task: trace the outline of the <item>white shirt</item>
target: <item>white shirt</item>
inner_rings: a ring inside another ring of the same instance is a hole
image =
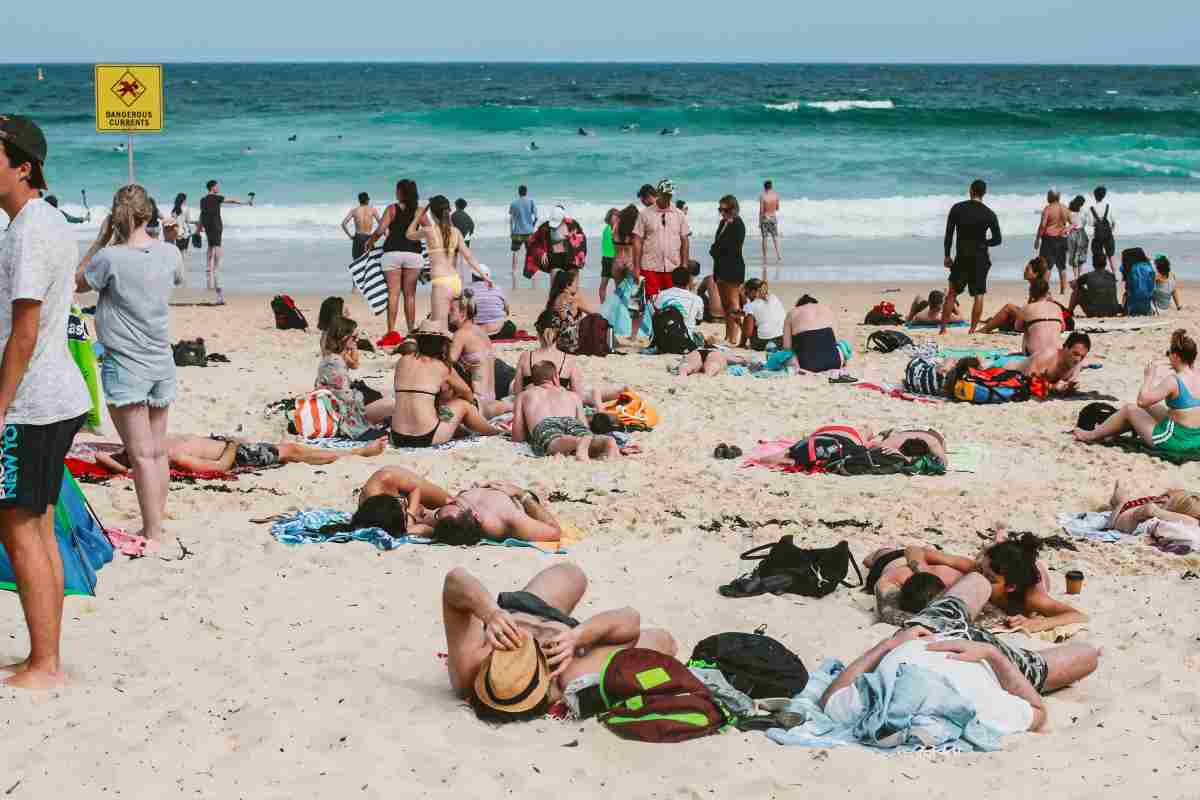
[[[694,332],[695,325],[703,320],[704,302],[698,295],[686,289],[676,287],[672,287],[660,292],[654,299],[654,305],[657,310],[661,310],[670,305],[675,305],[679,307],[690,334]]]
[[[752,315],[755,320],[757,339],[768,340],[782,337],[786,315],[786,311],[778,297],[770,293],[766,299],[756,299],[745,306],[744,311]]]
[[[91,409],[90,394],[68,349],[67,338],[68,315],[74,288],[75,269],[79,254],[73,235],[61,213],[43,200],[34,199],[27,202],[0,239],[0,354],[6,348],[12,332],[14,300],[33,300],[39,303],[39,321],[35,349],[5,419],[6,424],[47,425],[76,418]]]
[[[985,662],[968,662],[951,659],[952,654],[927,650],[929,641],[919,639],[906,642],[889,653],[880,663],[880,669],[891,669],[895,663],[916,665],[935,673],[946,679],[953,687],[974,704],[978,719],[1003,735],[1028,731],[1034,720],[1034,710],[1027,701],[1003,689],[991,667]],[[825,709],[826,714],[836,721],[846,724],[852,723],[862,716],[864,710],[858,689],[853,684],[837,691],[828,700]]]

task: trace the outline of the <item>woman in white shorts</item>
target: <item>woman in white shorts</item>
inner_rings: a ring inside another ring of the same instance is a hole
[[[388,206],[377,228],[366,241],[365,251],[370,251],[380,237],[385,235],[382,247],[384,252],[379,263],[388,288],[387,333],[381,341],[384,347],[398,345],[402,339],[395,329],[401,292],[404,297],[404,309],[407,331],[411,333],[415,325],[416,309],[416,290],[420,271],[423,265],[420,242],[408,239],[406,233],[420,210],[417,185],[413,180],[401,179],[396,186],[397,202]]]

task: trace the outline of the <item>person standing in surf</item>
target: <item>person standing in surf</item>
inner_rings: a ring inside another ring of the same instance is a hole
[[[773,188],[772,180],[765,180],[763,186],[764,190],[759,197],[759,223],[761,238],[762,266],[762,280],[767,281],[766,265],[767,261],[767,242],[769,238],[773,244],[777,263],[781,263],[782,259],[779,244],[778,218],[781,202],[780,196]]]
[[[370,204],[369,194],[361,191],[358,195],[358,205],[348,212],[341,223],[341,228],[352,242],[352,259],[356,260],[366,252],[365,246],[370,237],[371,233],[380,220],[380,215]],[[354,232],[349,231],[349,225],[352,220],[354,224]]]
[[[406,326],[409,333],[414,329],[416,312],[416,288],[422,265],[420,242],[407,238],[407,233],[419,210],[419,198],[417,184],[410,179],[402,179],[396,183],[396,203],[389,205],[374,231],[364,243],[364,252],[370,251],[380,237],[384,237],[380,267],[385,279],[388,293],[387,310],[387,333],[378,341],[381,347],[396,347],[404,339],[395,329],[400,297],[403,291]]]
[[[948,214],[944,243],[944,267],[949,270],[948,291],[943,308],[939,333],[944,334],[959,295],[967,290],[973,299],[970,333],[974,333],[982,318],[984,299],[987,289],[987,275],[991,265],[989,248],[999,246],[1002,240],[1000,226],[995,213],[982,202],[988,187],[982,179],[976,179],[969,187],[969,199],[955,204]],[[951,258],[951,249],[957,237],[956,257]]]
[[[207,193],[200,202],[200,218],[199,223],[207,240],[207,260],[206,265],[208,290],[215,291],[216,305],[224,305],[225,301],[220,284],[220,266],[223,253],[223,223],[221,208],[223,204],[240,205],[246,203],[239,199],[226,197],[220,194],[219,181],[211,180],[206,183]]]
[[[536,229],[538,220],[537,208],[532,198],[528,197],[528,188],[521,184],[518,188],[518,196],[510,205],[509,213],[512,261],[511,269],[512,279],[512,288],[517,289],[517,254],[529,239]]]

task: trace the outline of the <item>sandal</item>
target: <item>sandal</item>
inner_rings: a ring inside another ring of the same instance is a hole
[[[728,459],[734,459],[739,458],[743,456],[743,452],[740,447],[734,446],[727,446]]]
[[[765,577],[758,576],[757,571],[740,577],[718,589],[719,594],[725,597],[736,598],[752,597],[767,593],[778,594],[784,594],[792,584],[793,580],[791,574],[779,573]]]
[[[728,445],[722,442],[723,443],[718,444],[713,453],[714,458],[721,460],[730,458]]]

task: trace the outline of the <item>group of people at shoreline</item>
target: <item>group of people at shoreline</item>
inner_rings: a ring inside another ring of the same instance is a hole
[[[180,248],[148,233],[153,207],[142,186],[118,189],[100,236],[81,261],[64,227],[68,222],[43,199],[46,138],[30,119],[0,116],[0,205],[12,221],[0,244],[1,415],[6,473],[0,504],[0,538],[12,562],[30,633],[30,657],[9,669],[8,685],[35,688],[61,684],[62,569],[52,522],[65,457],[93,402],[66,347],[65,322],[74,291],[98,291],[96,322],[104,352],[103,395],[124,447],[111,469],[132,472],[146,537],[161,537],[170,465],[213,470],[278,463],[326,464],[342,455],[377,456],[387,443],[400,448],[429,448],[463,435],[509,436],[539,456],[565,455],[579,460],[620,458],[638,449],[604,432],[604,404],[631,389],[589,382],[571,344],[583,317],[623,306],[635,342],[644,320],[671,308],[692,336],[703,319],[724,321],[725,346],[784,353],[797,371],[828,372],[845,364],[830,308],[806,293],[788,310],[764,279],[745,279],[744,232],[736,196],[725,196],[712,248],[713,275],[697,287],[686,216],[669,178],[641,188],[641,205],[612,210],[605,218],[612,294],[593,304],[578,288],[587,253],[580,226],[559,207],[523,241],[526,274],[550,274],[548,301],[536,320],[537,343],[517,361],[509,392],[499,385],[494,341],[510,321],[502,295],[488,299],[502,318],[480,323],[480,297],[498,288],[470,251],[461,206],[438,194],[421,206],[415,182],[402,180],[384,214],[350,214],[344,223],[358,257],[382,242],[388,291],[388,335],[380,344],[396,350],[391,394],[368,402],[349,374],[360,365],[359,328],[336,297],[322,307],[320,355],[314,387],[337,398],[340,437],[358,441],[355,449],[333,454],[288,441],[253,443],[168,435],[168,414],[177,390],[168,326],[168,298],[181,272]],[[857,680],[892,660],[920,664],[968,687],[1004,733],[1038,729],[1046,719],[1041,697],[1094,672],[1101,653],[1086,643],[1035,651],[1012,647],[975,624],[989,603],[1030,631],[1087,620],[1081,612],[1051,597],[1035,541],[999,539],[973,559],[910,546],[890,549],[871,558],[881,618],[901,628],[850,664],[820,699],[829,716],[849,720],[864,713]],[[494,597],[477,578],[460,569],[447,574],[442,595],[450,685],[483,712],[514,720],[542,710],[621,647],[635,646],[673,655],[678,646],[670,632],[642,628],[637,610],[617,608],[580,621],[571,616],[588,586],[582,569],[563,563],[538,574],[524,589]],[[366,480],[350,523],[464,546],[487,540],[558,541],[563,525],[533,492],[506,482],[490,482],[453,493],[400,466],[385,466]],[[1136,406],[1122,408],[1093,430],[1074,432],[1079,441],[1100,441],[1133,429],[1150,447],[1200,454],[1200,374],[1194,371],[1197,343],[1181,328],[1170,337],[1171,377],[1148,365]],[[973,296],[972,331],[981,323],[988,248],[1000,242],[999,225],[981,203],[987,187],[976,181],[968,205],[951,211],[946,240],[949,291],[909,313],[946,326],[964,289]],[[1036,260],[1029,305],[1004,313],[1024,335],[1024,359],[1018,366],[1065,390],[1071,387],[1092,344],[1086,335],[1048,326],[1046,260]],[[1200,499],[1169,494],[1134,506],[1117,490],[1113,517],[1127,523],[1131,511],[1175,524],[1200,524]],[[883,434],[879,446],[889,450],[945,454],[945,441],[924,429]],[[680,375],[719,373],[723,349],[702,338],[684,354]],[[521,697],[499,696],[489,676],[514,666],[523,663]],[[427,256],[433,290],[428,319],[417,321],[414,296]],[[766,234],[780,207],[769,181],[760,202],[760,225]],[[1062,216],[1048,208],[1039,236],[1060,239]],[[460,256],[472,268],[472,285],[465,287],[456,267]],[[402,304],[409,335],[394,329]],[[956,664],[974,665],[968,680]]]

